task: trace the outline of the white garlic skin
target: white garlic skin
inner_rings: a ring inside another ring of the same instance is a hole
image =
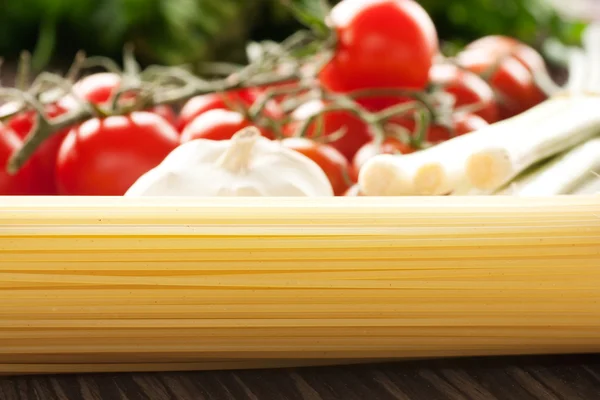
[[[162,163],[139,178],[124,195],[130,197],[143,196],[243,197],[333,197],[333,189],[326,175],[316,163],[307,157],[293,150],[285,148],[277,141],[272,141],[261,136],[259,132],[253,128],[248,128],[237,133],[231,140],[221,141],[198,139],[184,143],[169,154]]]

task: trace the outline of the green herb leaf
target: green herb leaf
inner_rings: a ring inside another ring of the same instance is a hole
[[[56,43],[56,19],[52,15],[42,21],[40,28],[38,40],[31,59],[31,66],[34,72],[38,73],[47,67],[55,49]]]
[[[330,12],[331,8],[327,0],[281,0],[282,4],[290,9],[296,19],[314,31],[318,36],[326,36],[329,32],[329,27],[327,26],[326,19]]]

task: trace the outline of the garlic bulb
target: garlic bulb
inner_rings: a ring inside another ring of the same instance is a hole
[[[162,163],[139,178],[124,196],[196,196],[200,197],[231,196],[298,197],[333,196],[333,190],[327,177],[318,165],[306,156],[284,147],[277,141],[272,141],[261,136],[257,128],[249,127],[237,132],[231,140],[219,141],[197,139],[182,144],[168,155]]]

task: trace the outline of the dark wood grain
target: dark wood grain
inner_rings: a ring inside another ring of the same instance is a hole
[[[272,370],[166,373],[109,374],[0,377],[0,399],[5,400],[149,400],[260,400],[265,399],[288,400],[460,400],[591,400],[600,399],[600,355],[522,358],[483,358],[452,360],[433,360],[388,364]]]

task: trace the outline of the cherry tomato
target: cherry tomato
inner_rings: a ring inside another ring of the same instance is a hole
[[[224,109],[229,110],[231,106],[238,106],[244,108],[250,107],[256,100],[256,95],[253,91],[245,90],[241,90],[224,94],[213,93],[194,97],[187,101],[181,109],[176,126],[179,131],[183,131],[185,127],[189,124],[198,116],[210,110],[217,109]]]
[[[476,114],[466,113],[456,113],[451,116],[452,130],[445,126],[432,124],[428,129],[426,135],[426,141],[435,144],[451,139],[452,137],[459,136],[481,129],[489,125],[485,120]],[[414,119],[404,119],[394,119],[392,122],[405,128],[411,132],[415,132],[415,123]]]
[[[153,107],[149,110],[148,111],[152,112],[160,116],[168,122],[173,126],[175,126],[177,121],[177,116],[173,109],[170,107],[166,105],[158,105]]]
[[[381,154],[408,154],[414,152],[415,149],[396,138],[392,137],[386,137],[383,141],[380,146],[377,146],[373,140],[361,147],[353,158],[350,170],[350,177],[354,182],[358,182],[358,176],[361,168],[367,161],[376,155]]]
[[[0,195],[44,195],[47,189],[41,179],[37,175],[41,169],[37,158],[32,158],[26,162],[24,166],[14,175],[9,175],[6,169],[9,158],[23,145],[20,137],[12,130],[8,127],[0,124]]]
[[[337,33],[338,43],[332,60],[325,66],[320,74],[320,79],[323,85],[332,90],[345,92],[360,89],[390,87],[421,89],[427,85],[429,70],[439,47],[435,26],[427,13],[415,0],[343,0],[331,9],[329,19],[330,23]]]
[[[362,120],[351,113],[346,111],[332,111],[322,112],[326,104],[320,100],[313,100],[302,105],[295,110],[292,115],[292,122],[284,128],[284,133],[288,136],[293,136],[300,127],[303,121],[312,116],[317,114],[321,114],[322,122],[320,126],[322,129],[321,134],[325,137],[336,135],[340,135],[339,138],[333,138],[328,144],[335,148],[349,160],[351,160],[360,147],[371,140],[372,136],[367,125]],[[318,121],[314,121],[309,127],[307,133],[307,137],[314,139],[320,132],[316,130],[319,126]]]
[[[140,176],[156,166],[174,149],[179,145],[179,136],[175,129],[160,116],[150,112],[141,111],[125,116],[110,116],[103,119],[95,118],[87,121],[70,131],[61,146],[57,162],[57,181],[60,193],[66,195],[89,195],[118,196],[123,195]]]
[[[355,184],[349,188],[344,194],[343,196],[347,197],[351,197],[364,196],[364,195],[361,191],[360,186],[357,184]]]
[[[298,152],[313,160],[326,174],[332,186],[336,196],[342,195],[348,188],[350,184],[348,175],[349,163],[343,155],[333,147],[326,144],[320,144],[306,138],[287,138],[282,140],[282,145]]]
[[[513,38],[497,35],[492,35],[478,39],[467,46],[467,49],[477,49],[489,52],[492,56],[499,60],[508,56],[512,57],[522,64],[532,75],[533,83],[534,87],[531,91],[532,100],[532,106],[538,104],[546,99],[547,95],[535,84],[535,75],[539,73],[546,73],[546,68],[544,59],[535,49]]]
[[[454,96],[455,100],[455,108],[466,106],[477,106],[475,113],[490,123],[498,121],[498,110],[494,93],[490,86],[482,79],[477,75],[451,64],[438,64],[433,66],[430,72],[430,78],[431,82],[442,87],[442,90]]]
[[[121,77],[117,74],[109,72],[103,72],[90,75],[83,78],[73,85],[73,92],[82,99],[97,105],[105,105],[111,100],[113,95],[117,92],[121,83]],[[151,107],[149,111],[156,113],[166,119],[173,126],[176,122],[176,116],[171,107],[164,105]],[[77,100],[70,96],[66,96],[59,101],[59,105],[65,109],[72,109],[77,107]],[[124,100],[132,100],[136,97],[134,93],[125,93],[120,97]]]
[[[55,182],[55,165],[59,149],[68,131],[68,129],[55,133],[49,138],[42,143],[34,153],[32,158],[36,159],[37,170],[35,174],[38,181],[38,191],[37,195],[53,195],[57,193]],[[14,131],[21,140],[24,140],[29,134],[33,128],[36,118],[36,111],[30,110],[18,114],[13,117],[7,122],[7,126]],[[48,118],[53,119],[63,114],[67,111],[60,106],[55,104],[51,104],[44,107]]]
[[[185,142],[196,139],[223,140],[230,140],[234,134],[246,127],[254,125],[245,116],[238,112],[222,109],[212,109],[198,116],[188,124],[181,134],[181,142]],[[274,138],[273,132],[265,128],[259,127],[262,135],[270,139]]]
[[[391,107],[398,106],[402,104],[414,101],[414,99],[410,97],[402,96],[366,96],[362,97],[358,97],[354,98],[355,102],[368,111],[375,113],[382,111]]]
[[[96,73],[85,77],[81,79],[73,85],[73,92],[78,96],[94,104],[103,104],[110,100],[114,93],[121,83],[121,77],[117,74],[109,72],[104,72],[102,73]],[[74,97],[68,96],[60,100],[64,108],[72,108],[72,106],[76,105]],[[124,96],[131,98],[131,93],[129,96]]]
[[[513,56],[532,72],[540,71],[545,69],[545,63],[543,57],[533,48],[513,38],[499,35],[491,35],[480,38],[474,41],[467,46],[466,49],[485,49],[490,52],[495,54],[499,57],[509,55]]]
[[[476,114],[466,113],[457,113],[452,116],[453,133],[446,128],[441,126],[433,126],[428,134],[428,142],[437,143],[451,139],[454,136],[460,136],[483,128],[489,125],[485,120]]]
[[[121,77],[117,74],[109,72],[102,72],[93,74],[85,77],[76,82],[73,86],[73,92],[82,99],[96,105],[106,105],[111,99],[113,95],[118,89],[121,83]],[[78,107],[78,102],[72,95],[68,95],[59,100],[59,105],[66,109],[72,109]],[[120,98],[124,100],[131,100],[135,97],[135,93],[125,93]]]
[[[493,56],[486,49],[473,49],[464,51],[458,55],[457,60],[461,66],[473,72],[483,76],[492,70],[492,75],[486,78],[499,97],[498,101],[500,113],[502,119],[517,115],[539,103],[539,91],[534,82],[533,77],[529,70],[513,57],[510,57],[501,59]]]

